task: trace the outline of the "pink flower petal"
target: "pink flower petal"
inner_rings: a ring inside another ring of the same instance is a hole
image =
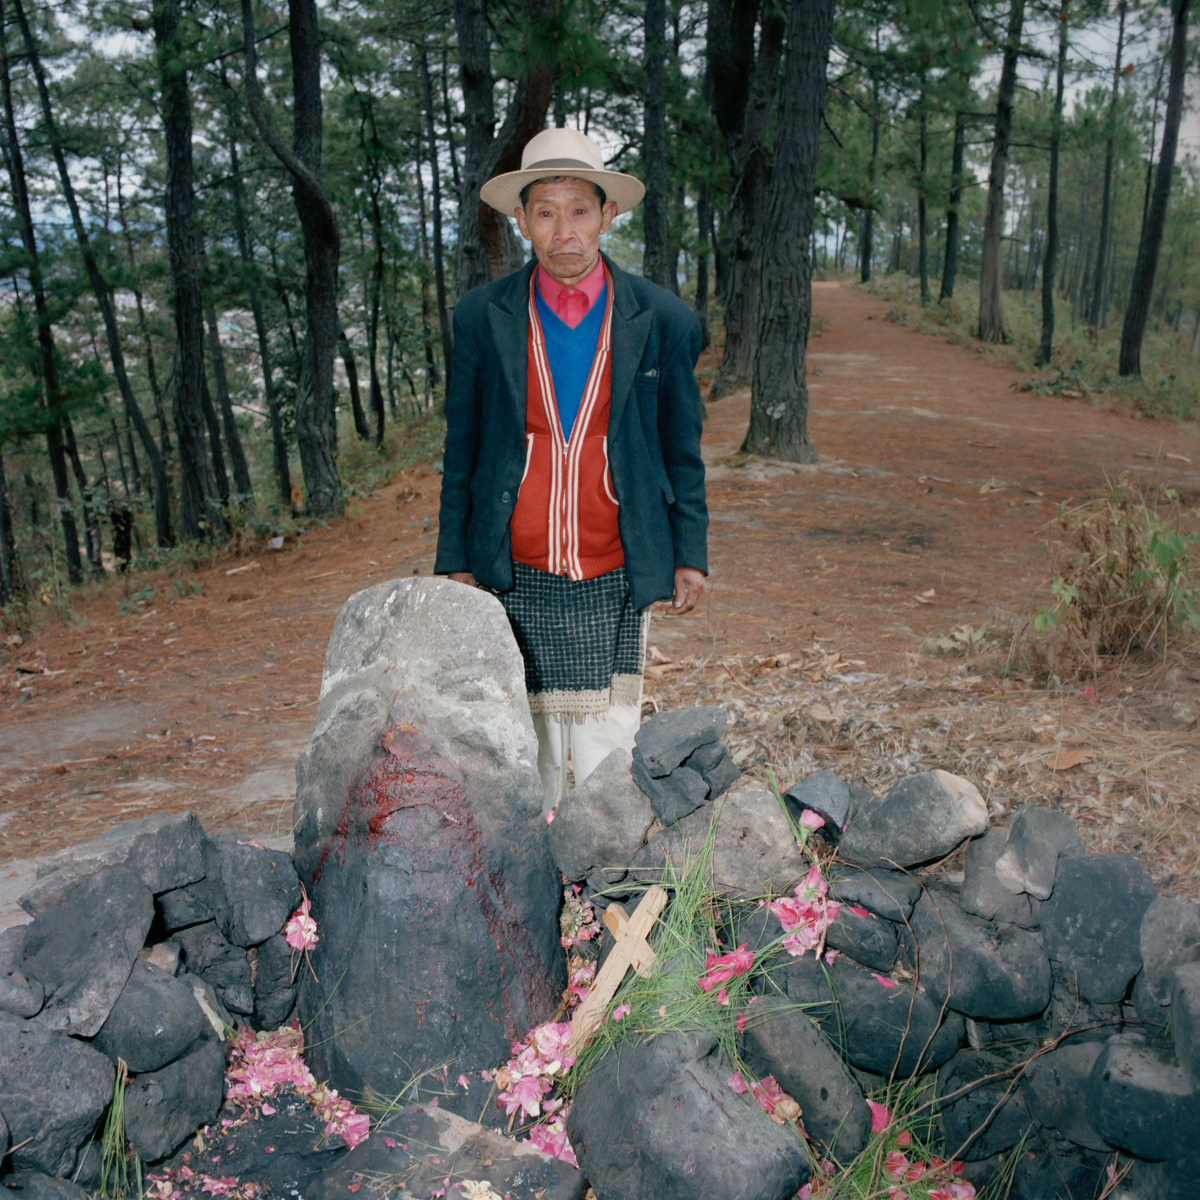
[[[892,1114],[885,1106],[869,1099],[867,1102],[871,1112],[871,1133],[877,1133],[885,1131],[892,1124]]]
[[[747,1086],[740,1074],[734,1073],[729,1076],[726,1081],[727,1085],[737,1094],[744,1094],[747,1090]]]
[[[800,825],[805,828],[812,830],[817,830],[825,825],[825,819],[813,811],[805,809],[800,818]]]
[[[884,988],[894,988],[899,986],[897,982],[881,975],[873,972],[873,976]]]

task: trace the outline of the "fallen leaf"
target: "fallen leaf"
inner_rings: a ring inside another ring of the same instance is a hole
[[[1058,771],[1065,771],[1090,761],[1095,757],[1095,753],[1089,750],[1073,749],[1071,750],[1059,750],[1047,763],[1051,770]]]

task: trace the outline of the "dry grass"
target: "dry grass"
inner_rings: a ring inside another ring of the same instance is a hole
[[[980,789],[995,823],[1004,824],[1023,804],[1043,805],[1071,815],[1089,852],[1131,853],[1145,865],[1162,894],[1200,900],[1200,767],[1194,754],[1200,659],[1176,652],[1152,669],[1110,668],[1085,687],[1052,690],[1035,685],[1033,673],[1013,673],[1007,646],[993,640],[965,661],[914,655],[891,669],[869,672],[861,662],[844,660],[830,645],[815,644],[801,656],[750,656],[669,662],[652,654],[647,689],[648,702],[666,708],[704,704],[721,705],[730,716],[724,739],[747,775],[764,778],[769,769],[783,786],[825,767],[879,795],[905,773],[942,768],[967,778]]]

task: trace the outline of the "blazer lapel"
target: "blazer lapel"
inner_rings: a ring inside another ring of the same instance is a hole
[[[606,257],[614,289],[614,306],[612,328],[611,392],[609,426],[613,431],[617,428],[640,365],[653,322],[652,314],[647,310],[641,310],[621,271]]]
[[[532,265],[513,278],[513,286],[507,289],[488,306],[487,314],[494,345],[501,363],[514,414],[523,430],[525,421],[527,373],[528,307],[529,281],[533,270]]]

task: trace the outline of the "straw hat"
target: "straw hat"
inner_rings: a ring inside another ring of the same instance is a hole
[[[616,202],[618,214],[629,211],[643,198],[645,191],[643,183],[630,175],[605,169],[600,148],[583,133],[572,129],[547,129],[532,138],[523,150],[521,170],[502,174],[487,181],[480,190],[481,200],[508,217],[520,206],[520,193],[525,186],[537,180],[561,176],[584,179],[599,185],[608,199]]]

